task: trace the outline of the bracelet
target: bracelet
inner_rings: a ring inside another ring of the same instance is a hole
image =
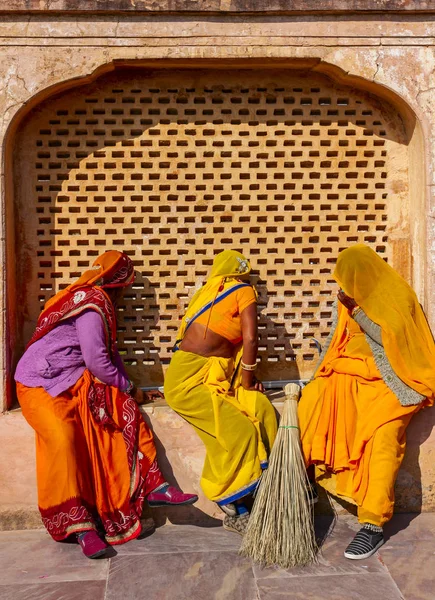
[[[353,308],[351,312],[351,317],[353,318],[362,310],[361,307],[357,306]]]
[[[252,365],[245,364],[242,360],[241,362],[241,366],[243,370],[250,371],[255,371],[257,367],[257,363],[251,364]]]
[[[133,381],[129,380],[129,382],[127,388],[123,391],[126,393],[131,394],[131,392],[135,389],[135,385],[134,385]]]

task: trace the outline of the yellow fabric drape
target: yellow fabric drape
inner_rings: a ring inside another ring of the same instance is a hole
[[[358,505],[359,520],[381,526],[392,516],[394,504],[394,483],[404,455],[406,443],[405,430],[412,416],[425,405],[434,403],[434,342],[423,312],[413,291],[405,281],[374,252],[364,245],[357,245],[340,253],[334,277],[348,296],[353,297],[370,318],[382,327],[382,338],[387,356],[397,375],[408,385],[428,397],[422,404],[415,406],[402,406],[399,400],[383,381],[363,332],[344,306],[339,304],[337,326],[329,348],[316,372],[314,380],[304,388],[299,406],[299,418],[303,452],[307,465],[316,464],[316,480],[330,492]]]
[[[201,486],[206,496],[211,500],[221,504],[231,502],[254,490],[263,470],[266,466],[269,453],[276,435],[277,425],[275,410],[266,396],[260,392],[244,390],[236,380],[231,389],[231,383],[234,373],[235,359],[215,357],[205,358],[192,353],[179,350],[173,356],[165,378],[164,394],[169,406],[193,426],[204,444],[207,452],[201,480]]]
[[[433,403],[435,396],[435,344],[425,316],[414,291],[401,276],[370,248],[362,244],[358,244],[340,252],[333,277],[348,296],[352,297],[371,319],[381,327],[384,350],[395,373],[410,387],[426,397]]]
[[[210,275],[205,284],[195,293],[190,302],[184,316],[177,335],[177,342],[182,340],[189,322],[196,314],[200,310],[209,302],[215,300],[219,292],[225,291],[230,287],[234,285],[234,278],[242,277],[248,275],[251,271],[251,266],[249,260],[240,253],[233,250],[225,250],[215,257]]]
[[[277,423],[274,409],[267,397],[258,391],[246,391],[240,384],[240,373],[237,368],[242,354],[242,347],[235,347],[233,358],[205,357],[179,350],[174,354],[165,377],[164,393],[168,404],[194,427],[204,444],[207,452],[200,485],[208,498],[221,504],[226,504],[244,496],[255,489],[263,469],[267,463],[268,455],[276,435]],[[249,274],[251,270],[250,262],[240,253],[232,250],[225,250],[215,257],[210,275],[204,286],[193,296],[182,322],[177,338],[182,340],[189,322],[205,305],[216,300],[217,296],[237,284],[236,279]]]

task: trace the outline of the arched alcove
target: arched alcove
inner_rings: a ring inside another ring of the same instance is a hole
[[[356,242],[368,243],[411,281],[413,269],[422,272],[425,258],[417,244],[422,215],[421,142],[408,108],[398,111],[399,99],[374,94],[375,84],[352,85],[330,67],[302,69],[273,66],[252,69],[238,63],[231,68],[185,68],[120,65],[86,83],[44,98],[21,119],[8,146],[11,169],[8,226],[14,239],[14,255],[9,264],[9,297],[16,300],[8,315],[12,344],[11,358],[18,357],[31,334],[38,314],[47,298],[89,266],[102,251],[113,248],[128,252],[140,275],[120,314],[119,346],[135,379],[143,385],[161,383],[180,319],[193,290],[203,282],[216,252],[233,247],[249,255],[255,267],[259,292],[261,378],[288,379],[310,376],[317,354],[311,338],[324,339],[328,332],[335,284],[330,277],[338,251]],[[410,203],[418,209],[410,216]]]

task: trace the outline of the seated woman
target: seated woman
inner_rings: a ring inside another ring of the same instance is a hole
[[[158,467],[153,436],[143,419],[133,396],[140,398],[140,393],[128,379],[116,346],[116,321],[114,305],[124,289],[134,281],[133,263],[124,253],[110,250],[98,258],[91,269],[87,271],[74,283],[48,301],[38,320],[36,330],[16,370],[17,392],[24,416],[36,433],[38,501],[43,523],[54,540],[61,541],[75,534],[85,555],[92,559],[105,554],[108,547],[96,531],[102,531],[109,545],[121,544],[137,537],[141,531],[140,520],[144,498],[151,506],[194,503],[198,496],[183,493],[167,484]]]
[[[263,387],[255,378],[258,341],[256,292],[247,280],[251,269],[247,259],[236,251],[227,250],[216,256],[208,281],[192,298],[179,331],[176,349],[165,378],[164,394],[168,404],[193,426],[205,445],[207,452],[201,480],[202,489],[207,497],[218,504],[226,514],[224,521],[224,528],[244,534],[249,514],[243,499],[256,490],[277,431],[277,422],[274,409],[263,392]]]
[[[313,380],[304,388],[299,406],[299,418],[303,450],[307,465],[316,465],[316,480],[328,491],[357,505],[359,522],[363,525],[345,551],[345,558],[364,559],[372,555],[383,543],[382,526],[392,517],[394,504],[394,484],[406,448],[405,430],[412,416],[425,406],[433,404],[435,392],[435,345],[424,314],[412,289],[388,264],[371,249],[361,244],[341,251],[333,277],[340,287],[338,313]]]

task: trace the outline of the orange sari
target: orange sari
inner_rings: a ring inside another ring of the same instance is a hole
[[[394,484],[405,452],[406,442],[405,430],[413,414],[420,410],[421,406],[403,406],[382,380],[369,346],[360,327],[340,305],[338,323],[334,340],[316,374],[316,378],[304,388],[298,410],[302,447],[307,464],[316,464],[316,481],[329,492],[357,505],[359,521],[381,526],[392,517],[394,505]]]
[[[338,321],[329,347],[315,373],[314,379],[304,388],[298,410],[303,452],[307,465],[316,464],[316,480],[330,492],[357,504],[359,522],[381,526],[392,517],[394,505],[394,484],[404,455],[406,444],[406,428],[414,414],[426,406],[433,405],[435,397],[435,344],[423,311],[413,290],[383,259],[367,246],[359,244],[342,251],[339,255],[333,277],[348,296],[353,298],[370,319],[380,327],[383,349],[393,371],[407,387],[422,396],[419,404],[402,403],[389,385],[389,376],[384,381],[364,332],[341,303],[338,308]]]
[[[156,452],[152,433],[143,419],[136,403],[129,393],[102,383],[87,370],[71,388],[53,399],[42,387],[29,387],[17,382],[17,394],[24,416],[36,433],[38,503],[44,525],[55,540],[60,541],[72,534],[95,528],[99,523],[104,530],[107,542],[113,545],[123,543],[138,536],[141,531],[140,518],[144,500],[149,493],[165,482],[156,462]],[[128,286],[134,276],[131,260],[120,252],[108,252],[97,260],[92,270],[86,272],[78,281],[61,292],[48,302],[38,321],[35,333],[29,345],[46,334],[62,321],[90,309],[99,313],[105,325],[108,347],[113,352],[116,333],[116,319],[113,305],[102,288]]]

